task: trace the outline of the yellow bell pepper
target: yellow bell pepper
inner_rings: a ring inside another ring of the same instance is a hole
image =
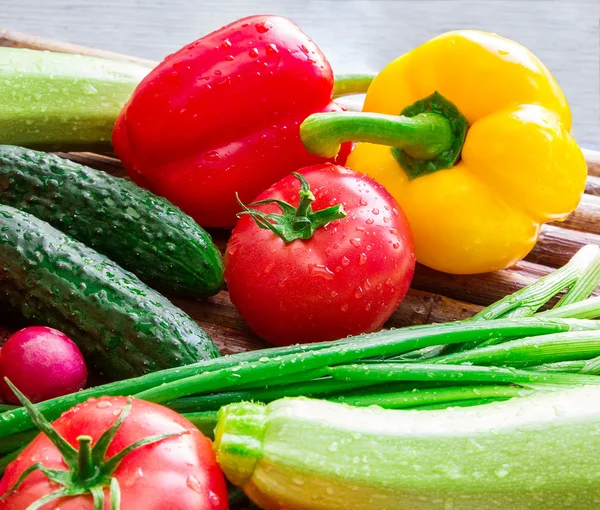
[[[581,151],[570,134],[571,116],[567,102],[559,86],[546,67],[529,50],[514,42],[496,35],[478,31],[457,31],[441,35],[392,62],[375,79],[368,90],[363,113],[314,114],[301,126],[301,136],[309,151],[323,155],[337,151],[340,142],[351,140],[370,143],[359,143],[349,157],[347,165],[376,179],[390,191],[406,213],[414,234],[417,258],[422,264],[448,273],[469,274],[497,270],[513,265],[527,255],[534,245],[543,222],[564,219],[577,205],[585,186],[586,164]]]

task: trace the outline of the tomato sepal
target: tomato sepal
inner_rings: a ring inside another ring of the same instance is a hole
[[[26,409],[33,422],[48,438],[59,451],[69,470],[49,469],[40,462],[31,465],[21,474],[14,485],[0,499],[2,501],[15,492],[30,474],[36,471],[42,472],[47,478],[63,487],[45,496],[28,506],[27,510],[37,510],[50,501],[63,497],[71,497],[91,493],[94,503],[94,510],[103,510],[105,498],[104,489],[108,486],[110,493],[110,510],[120,510],[120,489],[117,478],[111,476],[126,455],[143,446],[155,443],[171,437],[186,433],[185,431],[148,436],[130,445],[105,461],[106,453],[121,426],[131,412],[132,404],[130,397],[117,419],[101,436],[93,447],[91,445],[92,437],[84,435],[77,437],[79,448],[75,448],[64,439],[25,396],[5,377],[6,382]]]
[[[299,194],[300,200],[297,208],[284,201],[276,199],[270,199],[253,202],[247,206],[243,204],[236,193],[238,202],[244,210],[237,214],[238,218],[244,215],[249,215],[261,229],[269,229],[286,243],[299,239],[306,240],[311,239],[316,230],[336,220],[347,217],[342,204],[337,204],[325,209],[314,212],[312,210],[312,204],[315,200],[315,196],[310,189],[310,185],[303,175],[294,172],[291,174],[301,182],[301,188]],[[282,210],[281,214],[267,214],[249,207],[274,204]]]

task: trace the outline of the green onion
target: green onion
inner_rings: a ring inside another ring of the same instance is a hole
[[[196,411],[218,410],[222,406],[232,403],[244,401],[258,401],[267,403],[280,398],[297,396],[314,397],[323,397],[329,395],[342,393],[350,389],[367,386],[365,383],[353,383],[332,380],[330,377],[291,385],[226,392],[177,399],[164,404],[174,410],[181,413]]]
[[[539,337],[524,338],[486,347],[440,356],[428,361],[432,363],[458,364],[463,363],[503,365],[523,367],[563,361],[587,359],[600,356],[600,331],[580,331],[576,332],[561,333]]]
[[[388,409],[404,409],[425,405],[485,398],[507,398],[527,396],[535,391],[514,386],[483,386],[466,386],[420,389],[393,393],[377,394],[361,396],[342,396],[328,400],[354,406],[365,407],[373,405]]]
[[[207,372],[156,387],[139,393],[135,397],[159,403],[166,402],[177,398],[202,392],[212,392],[234,387],[242,382],[246,383],[290,375],[335,364],[342,364],[374,356],[392,356],[429,346],[455,343],[491,337],[506,339],[529,335],[527,331],[532,330],[534,335],[564,331],[574,331],[597,328],[598,324],[594,321],[576,321],[555,319],[551,322],[539,319],[519,319],[482,322],[467,321],[451,323],[416,326],[397,330],[389,330],[353,338],[334,346],[319,350],[269,358],[215,371]],[[0,421],[0,437],[2,429]]]
[[[517,384],[538,383],[564,385],[571,385],[600,384],[600,378],[591,375],[567,374],[548,372],[536,372],[504,367],[487,367],[467,365],[429,364],[423,363],[384,363],[380,364],[342,365],[329,368],[330,373],[335,380],[351,382],[364,382],[415,381],[488,382]]]
[[[594,297],[575,303],[573,303],[541,312],[535,315],[538,317],[547,318],[566,318],[589,319],[600,317],[600,297]]]

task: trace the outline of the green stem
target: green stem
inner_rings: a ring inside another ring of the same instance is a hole
[[[525,389],[513,386],[460,386],[458,387],[450,387],[430,389],[419,389],[403,392],[384,394],[368,395],[356,397],[348,397],[342,396],[331,400],[337,402],[344,403],[355,406],[365,407],[375,405],[388,409],[403,409],[417,407],[424,405],[436,404],[484,398],[509,398],[531,394],[534,390]]]
[[[348,382],[368,382],[372,383],[394,381],[418,381],[485,382],[519,384],[538,383],[562,385],[595,384],[600,384],[600,378],[593,376],[574,374],[564,374],[549,372],[536,372],[496,366],[487,367],[466,365],[393,363],[346,365],[332,367],[328,370],[335,379]]]
[[[242,391],[224,392],[206,395],[176,399],[164,405],[178,412],[203,411],[216,410],[225,405],[243,401],[258,401],[267,403],[280,398],[297,396],[314,397],[321,397],[332,394],[339,393],[368,385],[368,383],[352,383],[326,378],[291,385],[277,386],[271,388],[253,389]]]
[[[390,146],[392,154],[410,179],[452,167],[459,158],[468,128],[468,121],[452,103],[436,92],[410,105],[397,115],[389,115],[366,112],[339,112],[317,113],[309,116],[300,127],[300,135],[303,143],[308,151],[315,155],[328,158],[334,157],[339,151],[342,143],[350,141],[371,143]]]
[[[300,181],[301,185],[299,193],[299,205],[295,207],[284,201],[276,199],[267,199],[251,203],[247,206],[238,199],[239,203],[244,210],[236,216],[248,215],[253,219],[259,228],[268,229],[287,243],[300,239],[306,240],[311,238],[316,230],[336,220],[344,218],[346,214],[341,204],[334,205],[328,208],[313,212],[312,207],[315,198],[305,177],[301,174],[293,172],[292,175]],[[281,208],[281,214],[268,214],[250,207],[273,204]]]
[[[451,148],[453,141],[453,135],[450,121],[438,113],[424,113],[411,117],[358,112],[329,112],[310,115],[301,125],[300,134],[306,149],[313,154],[328,158],[334,157],[339,151],[342,142],[357,141],[399,147],[412,157],[422,159],[432,159]]]
[[[369,87],[376,75],[372,74],[345,74],[335,76],[333,92],[333,98],[335,99],[343,96],[366,93]]]
[[[77,439],[79,445],[78,458],[78,476],[81,481],[84,482],[91,479],[95,476],[97,470],[92,461],[92,453],[91,444],[92,438],[89,436],[79,436]]]
[[[592,319],[600,317],[600,297],[592,297],[578,302],[565,305],[538,313],[536,315],[537,317],[548,318],[565,318],[588,319]]]
[[[541,337],[519,339],[506,342],[500,341],[498,345],[494,345],[437,357],[427,361],[431,363],[458,364],[465,363],[522,367],[565,361],[587,359],[600,356],[600,331],[593,330],[545,335]]]
[[[377,356],[392,356],[429,346],[461,342],[483,337],[492,336],[505,339],[531,335],[528,331],[536,335],[540,335],[566,331],[592,329],[598,326],[595,321],[578,321],[560,320],[546,321],[538,319],[523,319],[480,322],[467,321],[411,327],[398,330],[389,330],[369,335],[364,335],[342,341],[329,348],[286,356],[280,356],[260,362],[250,362],[243,365],[196,375],[144,391],[134,396],[158,403],[167,402],[181,397],[204,392],[221,391],[228,388],[233,388],[243,380],[245,384],[270,378],[286,376],[330,365],[349,363],[361,359]]]
[[[501,318],[515,318],[532,316],[554,296],[565,289],[570,287],[576,290],[564,305],[568,305],[576,297],[588,296],[594,289],[600,277],[600,248],[595,245],[587,245],[579,250],[566,265],[512,294],[505,297],[482,310],[470,319],[473,320],[491,320]],[[460,345],[449,346],[443,350],[448,353],[460,351],[467,351],[481,347],[486,347],[498,343],[497,339],[491,338],[484,341],[471,342]],[[560,312],[560,308],[556,308],[553,314],[546,312],[539,314],[540,316],[565,317],[564,312]]]
[[[589,258],[593,259],[580,277],[559,301],[555,307],[559,309],[565,306],[574,304],[588,298],[594,291],[600,282],[600,247],[593,245],[588,245],[593,247],[589,249]],[[587,249],[585,246],[581,251]],[[595,258],[594,255],[594,249],[595,247]]]

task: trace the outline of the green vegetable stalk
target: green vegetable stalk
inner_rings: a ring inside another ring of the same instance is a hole
[[[553,392],[540,392],[521,398],[482,406],[426,411],[384,410],[378,407],[360,408],[323,401],[297,398],[279,400],[267,405],[248,403],[233,404],[220,409],[215,444],[219,462],[229,480],[241,488],[263,510],[331,510],[448,510],[514,509],[529,510],[568,508],[591,509],[600,505],[600,457],[593,453],[600,450],[600,386],[588,386]]]

